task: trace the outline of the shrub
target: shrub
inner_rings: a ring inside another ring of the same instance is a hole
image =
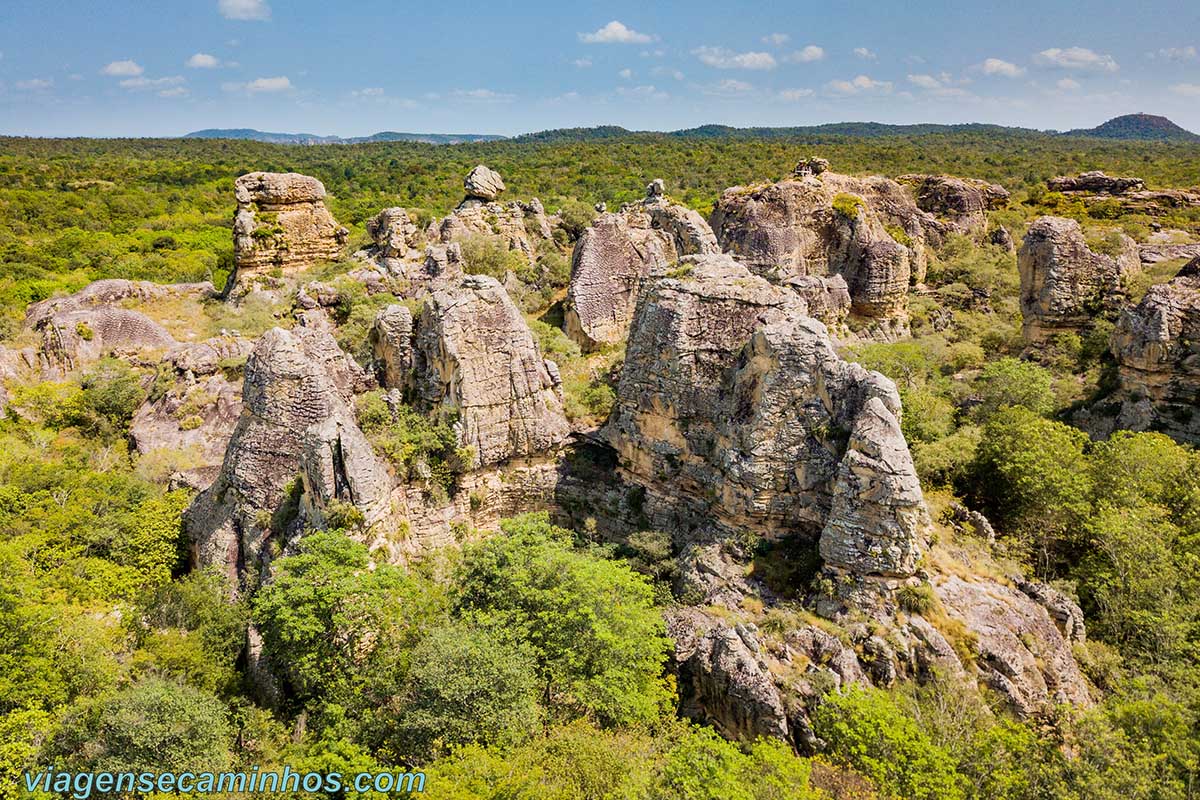
[[[865,203],[862,198],[852,194],[844,193],[838,193],[832,200],[832,207],[835,212],[843,217],[851,220],[856,219]]]

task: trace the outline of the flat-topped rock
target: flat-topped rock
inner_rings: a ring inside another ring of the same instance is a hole
[[[336,258],[348,232],[336,222],[324,203],[326,193],[323,184],[315,178],[295,173],[254,172],[239,177],[235,182],[235,194],[238,205],[234,222],[234,244],[235,266],[242,272],[266,271],[278,268],[286,271],[304,269],[322,261]]]

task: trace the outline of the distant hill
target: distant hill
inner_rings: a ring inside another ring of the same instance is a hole
[[[1141,113],[1118,116],[1092,129],[1077,129],[1069,131],[1064,135],[1077,136],[1086,136],[1111,139],[1128,140],[1179,141],[1193,142],[1200,141],[1200,136],[1177,125],[1165,117]]]
[[[388,142],[401,141],[434,144],[457,144],[473,142],[502,140],[508,137],[496,135],[474,134],[426,134],[386,131],[373,134],[369,136],[345,138],[304,133],[286,133],[266,132],[253,129],[206,129],[185,134],[184,138],[232,139],[249,140],[279,144],[313,145],[320,144],[354,144],[374,142]]]
[[[807,126],[779,127],[753,127],[743,128],[714,124],[667,132],[651,131],[631,131],[619,126],[601,126],[589,128],[572,128],[548,130],[516,137],[516,141],[532,141],[553,142],[598,140],[633,135],[696,139],[739,138],[774,139],[785,138],[818,138],[822,136],[833,136],[853,138],[866,138],[896,136],[916,136],[944,133],[978,132],[983,133],[1038,133],[1033,130],[975,123],[950,125],[940,124],[921,124],[901,125],[870,122],[846,122]]]

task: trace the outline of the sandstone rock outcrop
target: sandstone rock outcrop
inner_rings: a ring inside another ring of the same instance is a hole
[[[919,209],[936,215],[946,221],[952,229],[962,234],[978,238],[987,231],[988,223],[986,212],[1004,207],[1011,194],[1001,186],[984,181],[944,175],[909,174],[897,177],[897,182],[913,186]]]
[[[804,301],[794,293],[754,275],[727,255],[682,258],[690,272],[678,278],[659,277],[642,292],[633,322],[614,410],[602,434],[617,453],[623,474],[644,490],[646,514],[662,530],[697,530],[696,539],[747,530],[768,538],[798,536],[820,542],[828,567],[860,575],[904,576],[913,573],[928,519],[909,455],[898,427],[899,401],[894,385],[884,377],[838,358],[824,325],[808,316]]]
[[[856,178],[801,164],[795,176],[771,185],[728,188],[716,203],[710,221],[723,250],[735,256],[757,274],[778,282],[796,276],[842,275],[847,282],[855,315],[880,320],[896,320],[903,329],[908,286],[923,281],[927,262],[927,239],[937,243],[947,227],[917,207],[909,193],[896,182],[882,177]]]
[[[1153,286],[1137,306],[1122,313],[1110,340],[1110,349],[1118,363],[1118,391],[1113,399],[1121,403],[1116,422],[1116,427],[1137,430],[1161,430],[1179,441],[1200,444],[1200,279],[1200,261],[1199,257],[1186,265],[1167,283]]]
[[[326,189],[318,179],[295,173],[254,172],[239,177],[235,183],[237,207],[234,223],[234,251],[236,268],[241,272],[265,271],[277,268],[287,271],[307,268],[321,261],[335,258],[348,233],[345,228],[339,226],[325,205]]]
[[[1122,214],[1138,214],[1160,215],[1175,209],[1200,207],[1200,188],[1185,190],[1161,189],[1155,190],[1147,189],[1141,178],[1109,176],[1097,170],[1074,176],[1062,176],[1050,179],[1046,184],[1051,191],[1061,192],[1084,203],[1089,208],[1099,205],[1107,207],[1116,206]]]
[[[413,384],[411,393],[417,407],[429,412],[454,418],[460,446],[473,449],[472,469],[552,450],[568,436],[569,426],[563,412],[558,368],[543,356],[521,313],[495,278],[467,274],[455,286],[438,289],[429,296],[418,320],[413,349]]]
[[[78,292],[68,295],[46,299],[30,305],[27,309],[24,323],[27,328],[36,329],[46,322],[53,314],[79,311],[100,307],[109,307],[128,302],[143,302],[169,298],[193,297],[197,299],[213,294],[214,289],[210,282],[183,284],[159,284],[148,281],[138,281],[122,279],[102,279],[90,283]]]
[[[1079,223],[1073,220],[1055,217],[1042,217],[1030,225],[1018,254],[1021,289],[1020,300],[1026,341],[1037,344],[1059,332],[1075,332],[1084,329],[1099,315],[1114,313],[1123,297],[1122,276],[1140,268],[1136,244],[1121,233],[1121,251],[1116,257],[1095,252],[1088,247]]]
[[[42,318],[37,327],[42,339],[40,357],[43,373],[50,375],[59,375],[85,367],[108,355],[135,357],[140,355],[148,357],[174,347],[178,344],[165,328],[139,312],[116,307],[90,306],[71,311],[59,311]]]
[[[433,243],[449,244],[473,237],[496,237],[503,241],[509,250],[519,251],[531,264],[536,261],[538,247],[552,244],[552,229],[541,202],[535,198],[527,203],[514,202],[504,203],[497,202],[497,198],[505,187],[498,173],[480,164],[464,180],[466,198],[445,218],[431,222],[426,232],[427,239]]]
[[[328,333],[303,329],[289,331],[275,327],[260,338],[246,361],[242,411],[234,429],[219,473],[214,483],[197,497],[184,515],[185,527],[191,539],[194,565],[222,567],[243,588],[264,565],[264,547],[269,540],[282,538],[281,521],[271,519],[283,502],[289,486],[300,472],[306,433],[310,426],[330,420],[353,420],[349,404],[354,388],[363,386],[364,377],[359,367],[341,351]]]
[[[375,245],[379,257],[393,259],[402,259],[417,256],[420,242],[418,228],[411,220],[406,210],[400,207],[391,207],[384,210],[367,222],[367,230]]]
[[[414,322],[411,312],[403,305],[393,304],[380,311],[377,315],[369,335],[374,359],[378,366],[380,384],[389,389],[402,389],[410,383],[413,364],[413,338]]]
[[[1109,176],[1102,171],[1088,171],[1075,176],[1060,176],[1049,179],[1046,184],[1051,191],[1064,192],[1078,192],[1099,193],[1115,195],[1143,189],[1145,185],[1144,180],[1134,177],[1125,177]]]
[[[693,210],[671,202],[666,197],[661,179],[647,185],[647,197],[642,201],[625,205],[618,213],[602,213],[581,236],[572,253],[572,271],[564,313],[566,333],[586,351],[621,341],[626,335],[642,280],[647,276],[664,270],[681,256],[693,254],[714,254],[720,251],[714,234],[703,217]]]

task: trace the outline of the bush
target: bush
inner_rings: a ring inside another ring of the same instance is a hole
[[[839,193],[832,198],[832,207],[835,212],[845,218],[851,220],[856,219],[865,203],[862,198],[852,194],[844,193]]]
[[[980,401],[974,412],[977,420],[986,421],[1004,407],[1016,407],[1026,409],[1040,416],[1048,415],[1054,408],[1055,397],[1052,386],[1053,379],[1050,372],[1037,364],[1009,357],[1005,357],[991,363],[984,368],[978,379]]]

